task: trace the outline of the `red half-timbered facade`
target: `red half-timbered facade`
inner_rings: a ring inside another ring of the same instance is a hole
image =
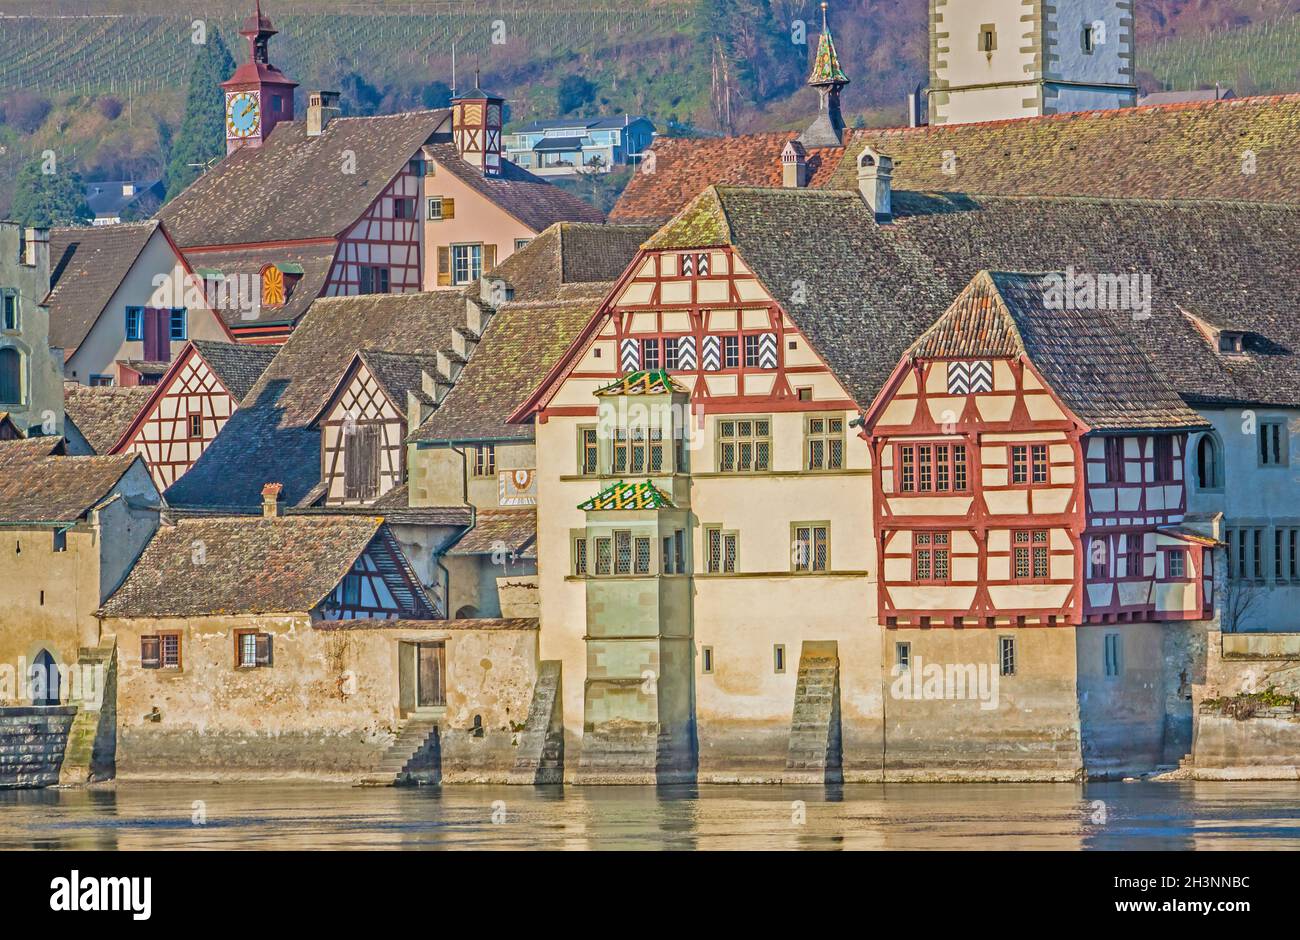
[[[422,290],[421,231],[422,162],[414,159],[394,177],[356,222],[340,236],[337,251],[324,291],[326,296],[384,293],[402,293]]]
[[[866,414],[864,428],[872,447],[875,533],[880,559],[879,596],[881,621],[890,627],[1072,625],[1096,622],[1200,619],[1209,609],[1213,541],[1184,528],[1185,498],[1181,461],[1188,431],[1202,425],[1101,312],[1057,311],[1044,306],[1043,276],[981,272],[940,320],[913,345]]]
[[[356,557],[347,573],[314,613],[321,620],[388,619],[434,619],[435,613],[399,543],[388,527],[384,525],[361,554]]]
[[[138,453],[143,457],[159,490],[163,491],[183,475],[199,458],[238,407],[240,400],[271,360],[274,350],[223,343],[191,341],[174,360],[143,407],[110,452],[115,453]]]

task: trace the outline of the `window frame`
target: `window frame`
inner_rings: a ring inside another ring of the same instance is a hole
[[[1257,430],[1260,436],[1260,444],[1256,452],[1259,467],[1275,469],[1289,467],[1289,425],[1285,418],[1267,418],[1259,420]],[[1273,460],[1269,459],[1270,442],[1272,444]],[[1269,429],[1274,432],[1270,441]]]
[[[1106,679],[1115,680],[1121,678],[1123,674],[1123,635],[1119,632],[1108,632],[1103,635],[1103,674]]]
[[[21,296],[18,290],[13,288],[0,288],[0,332],[15,334],[22,332],[22,321]],[[12,314],[12,323],[9,322]]]
[[[722,336],[722,369],[739,369],[741,364],[740,341],[739,336],[735,334],[727,334]]]
[[[443,208],[443,196],[431,196],[426,198],[426,209],[427,221],[444,221]],[[435,203],[436,205],[436,215],[435,212]]]
[[[584,476],[598,476],[601,472],[599,439],[597,427],[593,425],[580,425],[577,430],[577,463],[579,475]],[[591,457],[591,470],[588,469],[587,456]]]
[[[183,645],[180,631],[159,631],[154,634],[140,634],[141,650],[140,655],[142,668],[175,671],[181,671],[183,667]],[[146,641],[154,641],[157,645],[157,658],[153,660],[146,659],[144,645]],[[169,664],[165,640],[174,640],[175,661]]]
[[[185,342],[188,338],[188,313],[187,308],[170,308],[168,320],[168,332],[169,340],[175,342]]]
[[[486,479],[494,479],[497,475],[495,443],[472,444],[472,453],[470,461],[470,471],[471,479],[481,480]]]
[[[911,531],[911,570],[913,583],[925,584],[952,584],[952,531],[947,529],[917,529]],[[942,578],[936,575],[936,562],[939,552],[943,552],[947,573]],[[925,555],[925,575],[922,574],[921,555]],[[928,537],[929,541],[921,543],[920,536]]]
[[[1011,558],[1010,573],[1012,582],[1021,584],[1046,583],[1051,581],[1051,533],[1049,528],[1018,528],[1011,531]],[[1027,572],[1025,576],[1019,575],[1021,551],[1025,553]],[[1043,561],[1042,575],[1038,573],[1038,562],[1040,555]],[[1022,535],[1027,537],[1028,541],[1019,545],[1017,539]],[[1035,541],[1036,536],[1044,536],[1041,542]]]
[[[831,546],[831,524],[829,520],[791,521],[790,526],[791,548],[790,567],[791,573],[801,575],[816,575],[829,573],[832,569]],[[798,536],[799,529],[809,529],[809,555],[805,565],[800,565],[798,547],[801,542]],[[819,568],[816,563],[816,551],[819,529],[822,533],[821,538],[823,546],[823,562]]]
[[[964,441],[939,440],[935,441],[913,441],[895,444],[895,465],[898,469],[897,493],[911,495],[956,494],[970,494],[970,472],[969,451]],[[941,478],[948,484],[941,490],[936,486]],[[941,465],[940,448],[946,452]],[[928,485],[922,487],[923,479]]]
[[[1126,472],[1125,437],[1119,436],[1107,436],[1103,438],[1104,444],[1104,484],[1124,485],[1125,481]]]
[[[272,634],[265,631],[245,628],[234,630],[235,648],[235,658],[234,665],[236,669],[241,670],[272,667],[273,663],[273,643]],[[247,662],[244,658],[244,644],[246,639],[253,639],[253,661]],[[260,645],[265,640],[265,657],[263,657]]]
[[[721,474],[743,474],[771,472],[773,451],[773,424],[771,415],[743,415],[739,416],[719,416],[714,421],[714,471]],[[750,444],[750,455],[749,466],[744,468],[739,465],[744,444]],[[729,443],[735,448],[731,468],[724,465],[725,448]],[[764,442],[766,446],[766,458],[760,468],[758,457]],[[749,422],[753,430],[747,435],[741,434],[740,425]],[[730,435],[724,434],[724,426],[728,423],[735,424],[735,431]],[[766,434],[759,433],[758,427],[761,421],[766,423]]]
[[[726,528],[719,524],[707,524],[702,526],[703,538],[703,552],[705,563],[705,573],[719,575],[735,574],[736,570],[739,537],[738,530]],[[714,562],[712,538],[717,535],[719,552],[716,566]]]
[[[142,342],[144,338],[144,306],[127,306],[125,309],[124,330],[125,341],[132,342]]]
[[[1011,677],[1017,675],[1017,653],[1015,636],[998,634],[998,664],[1000,677]]]
[[[895,641],[895,668],[894,675],[900,675],[905,672],[910,672],[912,659],[911,652],[911,642],[907,641]]]
[[[1224,451],[1221,440],[1215,431],[1204,431],[1198,436],[1193,453],[1194,464],[1193,468],[1197,491],[1202,492],[1222,492],[1224,488]],[[1202,447],[1208,443],[1212,461],[1210,482],[1205,483],[1203,473],[1204,469],[1201,455]]]
[[[187,439],[191,441],[201,441],[203,438],[203,416],[201,411],[192,411],[187,413]],[[196,429],[196,420],[197,422],[197,432]]]
[[[453,286],[463,286],[472,284],[478,281],[483,272],[484,246],[482,242],[470,243],[462,243],[449,244],[451,271],[451,281]],[[458,252],[465,252],[465,261],[464,265],[466,276],[462,280],[460,272],[462,265],[458,257]]]
[[[832,412],[804,414],[803,470],[807,472],[833,472],[843,470],[846,446],[845,439],[845,430],[847,423],[843,415]],[[819,442],[822,446],[822,458],[820,466],[814,466],[813,446]],[[839,444],[838,457],[832,461],[835,443]],[[814,430],[813,426],[815,422],[824,422],[821,430]],[[839,427],[838,432],[831,428],[836,422]]]

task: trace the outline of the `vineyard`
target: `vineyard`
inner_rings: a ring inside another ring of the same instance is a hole
[[[275,22],[281,32],[273,47],[274,60],[285,72],[298,78],[319,73],[343,59],[375,85],[433,75],[448,81],[453,44],[460,67],[469,70],[479,63],[486,73],[552,57],[597,57],[602,50],[679,36],[691,30],[694,14],[693,3],[619,4],[606,0],[520,4],[489,0],[468,5],[447,3],[331,4],[275,4]],[[244,56],[236,30],[249,2],[206,4],[203,13],[58,15],[21,16],[0,16],[0,44],[7,52],[0,64],[0,92],[29,88],[47,93],[139,95],[184,85],[197,31],[219,29],[238,57]]]
[[[1241,95],[1293,91],[1300,89],[1300,16],[1289,16],[1229,31],[1173,39],[1153,44],[1139,54],[1139,67],[1166,88],[1181,89],[1203,87],[1217,82]]]

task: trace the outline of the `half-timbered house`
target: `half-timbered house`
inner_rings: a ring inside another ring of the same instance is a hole
[[[603,214],[579,198],[502,159],[500,132],[504,99],[475,88],[456,97],[451,108],[369,117],[341,117],[337,92],[310,92],[305,120],[294,120],[292,105],[273,122],[252,108],[251,146],[241,142],[224,160],[165,206],[160,213],[207,286],[209,298],[242,342],[281,343],[316,297],[410,292],[467,285],[551,224],[559,220],[603,221]],[[247,95],[270,101],[286,81],[278,69],[270,80],[249,75],[238,89],[227,88],[229,106],[248,108]],[[266,17],[261,47],[262,64],[270,68],[267,43],[274,32]]]
[[[858,189],[710,187],[648,240],[602,306],[512,421],[535,421],[538,456],[538,555],[570,558],[568,572],[541,564],[542,656],[565,662],[565,721],[575,745],[586,713],[581,681],[592,667],[585,631],[593,573],[580,573],[574,539],[586,526],[579,504],[631,472],[635,440],[593,392],[634,371],[662,369],[689,391],[689,502],[679,497],[678,465],[647,476],[691,511],[684,555],[697,587],[688,613],[692,623],[695,715],[701,772],[779,778],[801,762],[789,757],[797,688],[794,652],[808,647],[811,661],[838,661],[845,778],[983,776],[1071,778],[1098,748],[1082,733],[1076,682],[1106,682],[1104,632],[1045,634],[1041,685],[1021,668],[1018,693],[995,708],[939,701],[927,720],[895,722],[886,699],[896,658],[877,617],[878,579],[885,572],[874,534],[873,476],[880,471],[855,426],[910,346],[946,310],[980,269],[1072,272],[1095,285],[1130,275],[1134,251],[1142,256],[1149,289],[1098,301],[1185,401],[1228,396],[1231,379],[1185,311],[1221,309],[1252,325],[1280,351],[1268,365],[1292,375],[1291,328],[1280,322],[1276,289],[1297,250],[1269,233],[1297,225],[1296,209],[1285,205],[985,196],[893,191],[888,156],[866,149],[857,161]],[[1164,658],[1188,678],[1183,691],[1165,684],[1170,727],[1190,728],[1190,689],[1196,674],[1196,645],[1153,627],[1135,631],[1124,681],[1155,687],[1153,645],[1171,638]],[[1182,519],[1155,509],[1155,480],[1140,516],[1125,502],[1125,516],[1095,517],[1101,530],[1141,525],[1149,576],[1179,542],[1189,560],[1200,553],[1185,528],[1214,533],[1213,520]],[[1043,616],[1049,602],[1083,611],[1085,589],[1106,579],[1090,580],[1032,586]],[[1185,456],[1176,434],[1128,433],[1125,475],[1138,473],[1138,447]],[[1064,440],[1024,453],[1024,473],[1053,473],[1065,458]],[[1191,256],[1231,257],[1239,292],[1227,297],[1215,271],[1185,262]],[[1171,616],[1201,615],[1203,595],[1179,607],[1162,581],[1152,588]],[[1095,614],[1159,625],[1154,602]],[[1003,605],[1020,588],[971,583],[964,590]],[[941,759],[908,765],[906,758],[941,741],[952,743]],[[1061,485],[1034,493],[1040,511],[1068,497]],[[998,633],[985,630],[980,662],[997,663]],[[1048,573],[1060,572],[1067,545],[1047,542]],[[946,614],[974,622],[966,597],[953,596]],[[977,581],[973,546],[962,544],[962,572]],[[955,665],[969,652],[954,645],[939,654]],[[1090,694],[1085,717],[1094,703],[1115,702],[1113,695]],[[1156,722],[1152,691],[1141,721]],[[930,631],[934,641],[974,634]],[[1145,756],[1159,749],[1144,731]]]
[[[1189,434],[1207,426],[1124,332],[1124,321],[1105,311],[1062,308],[1051,301],[1056,274],[1015,274],[981,271],[945,314],[912,345],[863,417],[874,465],[872,502],[879,561],[878,608],[893,677],[951,662],[997,671],[1002,693],[1034,702],[1034,713],[1058,710],[1080,692],[1083,755],[1094,772],[1115,757],[1116,738],[1126,737],[1126,759],[1143,750],[1150,765],[1162,761],[1166,695],[1177,682],[1165,667],[1166,633],[1212,615],[1214,532],[1187,524],[1183,459]],[[937,757],[921,742],[905,738],[892,748],[890,761],[901,769],[924,766]],[[933,717],[934,702],[907,696],[891,703],[897,724]],[[1010,740],[992,740],[987,748],[1012,746]]]
[[[138,453],[144,458],[159,489],[164,491],[192,466],[237,409],[239,403],[272,360],[275,350],[251,345],[194,340],[185,346],[109,449],[109,453]]]

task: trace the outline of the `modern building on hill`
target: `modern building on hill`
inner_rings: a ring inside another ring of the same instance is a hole
[[[604,221],[599,210],[504,159],[501,134],[503,99],[476,87],[457,95],[450,108],[373,117],[341,117],[338,92],[309,92],[305,119],[296,119],[289,82],[269,62],[270,19],[259,12],[246,25],[252,56],[226,84],[229,156],[165,206],[159,213],[206,284],[209,298],[240,341],[281,343],[316,297],[410,292],[469,285],[555,221]]]
[[[539,176],[559,176],[609,171],[617,167],[638,163],[656,135],[653,123],[645,117],[624,114],[610,117],[562,119],[531,122],[504,136],[505,155],[509,160]]]
[[[85,187],[86,202],[92,213],[92,224],[98,226],[118,224],[127,219],[141,219],[150,217],[161,204],[164,194],[164,181],[103,180],[86,182]]]

